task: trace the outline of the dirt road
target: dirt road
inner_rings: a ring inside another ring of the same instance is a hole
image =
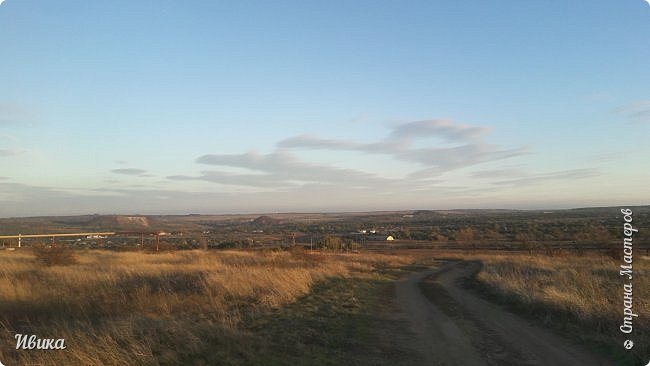
[[[453,366],[457,365],[478,366],[537,365],[572,366],[583,365],[596,366],[613,364],[592,354],[581,347],[545,329],[540,328],[492,303],[482,299],[459,285],[459,281],[472,275],[481,266],[477,263],[467,262],[450,262],[439,269],[421,272],[399,282],[396,288],[397,301],[407,315],[413,331],[417,337],[414,346],[424,357],[428,365]]]

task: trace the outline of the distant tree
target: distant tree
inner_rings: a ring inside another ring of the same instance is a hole
[[[321,244],[323,248],[334,250],[338,250],[342,249],[343,243],[343,242],[340,237],[339,237],[327,235],[323,237]]]
[[[529,232],[520,232],[516,234],[515,235],[515,240],[520,241],[525,244],[527,244],[531,239],[528,233]]]
[[[613,236],[609,230],[603,225],[594,225],[590,230],[592,234],[592,239],[596,241],[608,241],[613,239]]]
[[[461,241],[470,241],[475,239],[476,238],[476,234],[475,230],[469,227],[465,227],[457,231],[456,235],[455,236],[456,240]]]
[[[500,240],[504,239],[504,236],[495,229],[486,229],[483,235],[483,238],[487,240]]]
[[[358,242],[354,241],[350,241],[348,248],[351,250],[359,250],[360,248],[360,244]]]
[[[208,248],[208,242],[207,238],[203,235],[198,235],[195,240],[198,244],[199,248],[200,248],[203,250],[207,250]]]
[[[537,223],[528,223],[527,230],[527,235],[529,240],[539,240],[543,238],[543,235]]]
[[[553,240],[559,240],[557,241],[563,240],[567,240],[569,239],[568,235],[567,230],[566,228],[556,227],[552,229],[551,229],[547,236],[548,239]]]
[[[612,234],[602,225],[588,225],[581,228],[581,230],[574,234],[574,240],[578,241],[589,242],[607,242],[613,239]]]
[[[432,229],[431,230],[428,235],[428,240],[435,241],[447,241],[448,239],[442,232],[439,226],[434,226],[430,228]]]
[[[435,241],[446,241],[447,239],[445,236],[438,232],[434,231],[432,231],[428,236],[428,240]]]

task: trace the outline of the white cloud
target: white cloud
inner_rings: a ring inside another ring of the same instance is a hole
[[[527,153],[525,148],[506,149],[484,142],[483,139],[490,129],[486,127],[476,127],[445,120],[428,120],[401,124],[391,128],[384,139],[368,142],[339,139],[329,139],[311,135],[301,135],[288,138],[279,142],[275,151],[267,154],[261,154],[253,151],[240,154],[206,154],[196,159],[197,163],[222,168],[202,171],[199,175],[172,175],[167,177],[171,181],[197,180],[232,186],[256,188],[260,191],[292,191],[311,185],[338,187],[340,191],[348,189],[364,189],[377,195],[392,192],[414,192],[430,189],[441,182],[438,178],[445,173],[475,165],[518,156]],[[389,166],[400,161],[410,163],[409,170],[402,171],[402,176],[391,175],[388,168],[385,177],[352,167],[344,168],[333,165],[300,160],[296,150],[314,150],[347,151],[383,156],[376,159],[376,164]],[[234,173],[228,170],[234,168],[242,172]]]
[[[279,142],[276,150],[268,153],[248,152],[233,154],[205,154],[194,161],[206,168],[195,175],[171,175],[167,177],[168,189],[152,188],[151,184],[125,186],[123,182],[110,179],[99,189],[56,188],[31,186],[0,179],[0,216],[93,213],[98,212],[109,213],[258,212],[303,210],[332,211],[445,207],[475,207],[479,199],[482,207],[501,204],[516,185],[532,185],[547,181],[580,179],[598,175],[597,170],[580,169],[531,174],[519,170],[517,165],[500,166],[491,164],[492,169],[466,174],[462,169],[500,161],[527,154],[525,147],[503,147],[485,142],[489,128],[468,126],[450,121],[433,120],[408,123],[391,127],[383,138],[372,141],[360,141],[305,135],[291,137]],[[339,153],[339,158],[350,156],[347,152],[367,154],[376,165],[387,169],[377,169],[375,173],[368,172],[351,162],[344,167],[331,163],[310,161],[310,151],[315,149]],[[151,177],[149,170],[123,167],[111,173],[136,177]],[[390,165],[402,169],[401,174],[391,174]],[[0,150],[1,155],[16,154],[10,150]]]
[[[168,178],[177,180],[188,179],[196,179],[225,184],[264,187],[282,189],[308,184],[327,184],[341,186],[373,188],[398,183],[397,180],[378,177],[373,174],[351,169],[345,169],[325,165],[309,163],[300,160],[290,153],[285,151],[278,151],[268,154],[261,154],[254,152],[250,152],[242,154],[211,154],[198,157],[197,162],[202,164],[227,167],[243,168],[251,172],[243,174],[228,173],[221,171],[204,171],[200,177],[172,176]]]
[[[428,120],[408,123],[395,126],[385,138],[375,142],[367,143],[362,143],[349,140],[329,139],[308,135],[300,135],[283,140],[278,143],[278,147],[290,149],[315,149],[356,151],[373,154],[381,154],[391,156],[396,159],[421,165],[422,169],[411,173],[410,178],[422,179],[434,177],[447,172],[492,161],[505,159],[526,154],[528,149],[524,147],[506,149],[484,142],[483,137],[491,130],[486,127],[476,127],[458,123],[448,120]],[[416,147],[415,143],[419,141],[426,143],[429,138],[436,138],[440,141],[429,147]]]

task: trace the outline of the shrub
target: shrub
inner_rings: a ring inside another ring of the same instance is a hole
[[[57,265],[62,266],[71,265],[77,263],[75,251],[69,247],[52,245],[52,246],[41,245],[39,246],[33,247],[33,251],[36,261],[41,264],[47,266],[53,266]]]

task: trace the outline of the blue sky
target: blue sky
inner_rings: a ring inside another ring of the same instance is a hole
[[[644,1],[504,1],[482,2],[436,1],[333,1],[311,2],[116,1],[108,2],[5,0],[0,7],[0,216],[100,213],[200,213],[472,208],[555,208],[612,205],[649,204],[650,128],[650,6]]]

